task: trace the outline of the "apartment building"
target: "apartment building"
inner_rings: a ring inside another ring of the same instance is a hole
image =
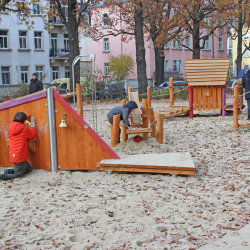
[[[48,31],[44,29],[44,24],[40,15],[39,6],[40,2],[38,2],[31,7],[35,16],[31,19],[35,22],[32,30],[28,30],[26,25],[20,23],[21,15],[12,12],[8,13],[0,12],[1,21],[0,24],[0,75],[1,73],[0,81],[0,85],[16,85],[20,83],[29,83],[32,76],[32,73],[37,72],[38,78],[45,82],[50,82],[49,49],[49,35]]]

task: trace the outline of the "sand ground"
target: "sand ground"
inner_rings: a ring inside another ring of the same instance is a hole
[[[114,173],[110,176],[104,172],[96,171],[60,171],[54,174],[43,170],[35,170],[30,174],[22,178],[11,181],[0,181],[1,196],[0,203],[0,249],[125,249],[190,249],[200,249],[204,250],[213,249],[250,249],[249,225],[250,213],[249,132],[244,129],[233,130],[233,114],[222,117],[219,111],[204,111],[197,113],[192,120],[187,116],[174,118],[164,121],[164,144],[159,145],[154,138],[144,139],[139,143],[134,142],[131,135],[127,142],[123,142],[114,147],[114,151],[121,155],[162,153],[173,152],[190,152],[197,170],[195,176],[178,176],[174,178],[170,175],[156,174]],[[108,110],[118,104],[98,104],[97,108],[98,120],[98,133],[110,146],[110,129],[106,117]],[[84,119],[92,126],[92,106],[88,105],[84,107]],[[168,101],[159,101],[152,104],[155,111],[168,107]],[[240,123],[246,123],[246,109],[240,117]],[[0,167],[0,173],[5,168]],[[183,105],[187,102],[178,102]]]

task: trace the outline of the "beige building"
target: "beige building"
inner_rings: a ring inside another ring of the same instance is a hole
[[[236,64],[237,52],[237,47],[238,39],[234,39],[236,40],[232,40],[233,59],[234,66],[234,76],[236,76],[237,68]],[[243,69],[246,68],[250,68],[250,53],[247,49],[242,57],[242,64],[241,68]],[[245,43],[249,44],[250,40],[250,31],[248,31],[248,33],[243,37],[242,48],[243,52],[245,48],[244,42]]]

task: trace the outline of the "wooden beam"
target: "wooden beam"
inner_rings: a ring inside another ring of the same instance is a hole
[[[185,114],[189,113],[189,111],[183,111],[172,115],[166,116],[165,115],[163,119],[166,119],[175,117]]]
[[[155,121],[153,108],[148,108],[149,118],[149,125],[151,124]],[[151,137],[155,138],[157,137],[156,124],[155,122],[151,127],[152,128]]]
[[[169,108],[173,108],[179,110],[179,109],[182,110],[191,110],[191,106],[183,106],[173,105],[169,105]]]
[[[76,84],[76,88],[77,104],[77,112],[80,117],[83,118],[83,113],[82,98],[82,92],[81,85],[77,83]]]
[[[119,142],[119,131],[120,125],[119,127],[120,121],[120,115],[114,115],[113,118],[113,123],[111,137],[111,145],[112,147],[116,146]]]
[[[127,128],[123,123],[122,125],[122,141],[127,141],[128,139],[128,134],[126,132]],[[126,99],[123,99],[121,102],[122,107],[124,105],[126,105]]]
[[[151,108],[151,90],[149,85],[147,88],[147,97],[148,107]]]
[[[239,127],[238,120],[238,104],[237,106],[238,102],[238,85],[235,85],[234,88],[234,94],[233,105],[233,109],[234,113],[233,111],[234,121],[234,129],[237,129]]]
[[[170,77],[169,80],[169,84],[170,98],[170,105],[173,105],[174,103],[174,96],[173,81],[173,77]]]
[[[67,99],[71,97],[73,97],[73,92],[69,93],[61,95],[60,95],[63,99]]]
[[[158,113],[157,114],[157,141],[159,144],[163,144],[163,115]]]
[[[238,127],[246,128],[250,128],[250,124],[238,124]]]
[[[142,114],[143,122],[142,126],[143,128],[147,128],[148,126],[148,103],[146,99],[142,99],[142,108],[143,106]],[[148,133],[143,133],[143,137],[145,138],[149,138],[149,137]]]

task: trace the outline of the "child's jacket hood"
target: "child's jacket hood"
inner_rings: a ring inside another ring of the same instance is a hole
[[[12,122],[9,129],[9,135],[16,135],[20,134],[25,127],[26,126],[22,123],[18,122]]]

